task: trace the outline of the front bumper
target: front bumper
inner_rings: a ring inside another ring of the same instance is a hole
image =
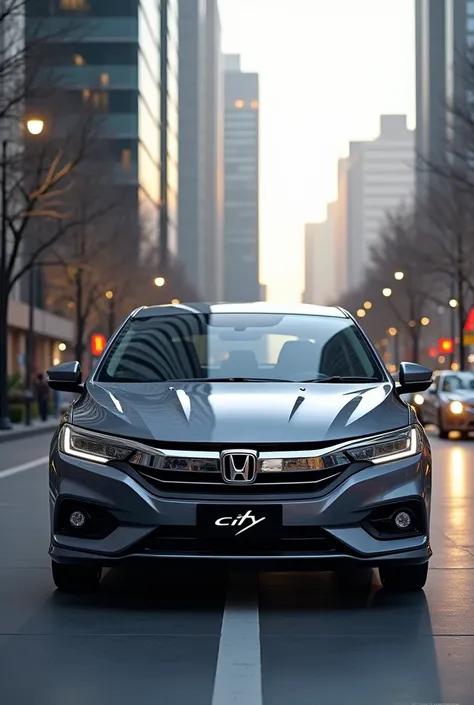
[[[443,430],[451,431],[474,432],[474,409],[467,408],[460,414],[453,414],[450,410],[448,404],[441,410]]]
[[[245,492],[233,499],[199,499],[187,496],[164,496],[151,491],[132,473],[110,466],[101,465],[63,455],[57,449],[52,452],[50,467],[51,540],[49,552],[53,560],[62,563],[95,563],[105,567],[156,559],[196,559],[202,561],[236,561],[287,569],[301,564],[309,568],[330,569],[339,564],[350,564],[370,567],[385,564],[413,564],[426,562],[430,559],[429,526],[431,490],[431,460],[429,451],[425,450],[422,455],[375,467],[368,467],[353,474],[325,493],[303,499],[284,495],[245,499]],[[264,508],[274,504],[281,507],[281,535],[276,539],[239,541],[235,538],[215,541],[197,536],[197,505],[221,506],[225,515],[232,516],[232,507]],[[115,523],[105,538],[87,538],[58,531],[58,514],[65,501],[78,504],[85,503],[105,509]],[[382,507],[400,507],[408,502],[419,503],[422,528],[417,535],[384,537],[374,534],[368,520]]]

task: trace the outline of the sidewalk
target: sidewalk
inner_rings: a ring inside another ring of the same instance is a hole
[[[36,420],[32,421],[31,425],[27,426],[24,424],[12,424],[12,429],[8,430],[0,430],[0,443],[17,440],[22,438],[48,433],[52,434],[54,430],[59,424],[59,418],[50,417],[47,421],[43,422]]]

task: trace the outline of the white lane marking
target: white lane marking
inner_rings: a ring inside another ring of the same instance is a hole
[[[49,463],[49,456],[45,456],[11,468],[4,470],[0,470],[0,479],[14,475],[34,468]]]
[[[227,595],[221,630],[212,705],[262,705],[261,659],[258,602],[258,576],[254,574],[244,574],[240,575],[231,575]]]

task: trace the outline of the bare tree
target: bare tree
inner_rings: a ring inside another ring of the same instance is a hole
[[[7,323],[9,298],[16,284],[69,230],[78,224],[75,200],[83,166],[94,153],[100,133],[101,119],[87,103],[72,117],[68,103],[69,97],[54,78],[50,58],[43,46],[52,39],[42,31],[40,20],[26,33],[24,15],[26,3],[22,0],[0,0],[0,126],[2,130],[1,177],[0,308],[0,427],[8,427],[6,385],[7,363]],[[28,109],[45,104],[45,100],[50,108],[43,115],[44,130],[35,139],[24,130]],[[100,203],[96,212],[90,215],[96,217],[104,210]]]
[[[420,354],[421,320],[425,315],[430,302],[434,302],[436,298],[433,282],[434,278],[417,256],[417,231],[413,212],[402,208],[387,217],[386,223],[382,230],[377,245],[371,249],[371,264],[368,274],[369,279],[377,283],[382,296],[381,305],[391,312],[397,321],[399,328],[403,330],[405,336],[411,343],[411,356],[413,361],[418,362]],[[399,272],[400,279],[396,280],[395,274]],[[389,296],[383,296],[384,288]]]
[[[49,269],[47,284],[47,299],[50,306],[58,313],[63,315],[74,314],[75,324],[75,357],[82,365],[85,348],[85,341],[100,321],[102,306],[107,293],[111,291],[116,301],[120,301],[130,283],[130,260],[127,238],[138,240],[138,234],[122,229],[120,223],[120,206],[112,199],[110,203],[110,209],[100,217],[90,219],[88,211],[92,203],[87,199],[82,203],[83,219],[73,227],[51,252],[53,259],[57,264]],[[133,277],[140,276],[140,272],[134,267]],[[87,190],[82,194],[86,198]]]

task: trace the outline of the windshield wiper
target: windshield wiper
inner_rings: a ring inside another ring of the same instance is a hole
[[[302,383],[352,383],[375,382],[381,382],[383,381],[376,377],[349,376],[331,376],[333,377],[319,378],[306,380],[302,380]]]
[[[213,378],[187,378],[166,380],[170,383],[185,382],[199,382],[203,383],[224,382],[274,382],[299,383],[294,380],[276,378],[253,377],[217,377]]]

